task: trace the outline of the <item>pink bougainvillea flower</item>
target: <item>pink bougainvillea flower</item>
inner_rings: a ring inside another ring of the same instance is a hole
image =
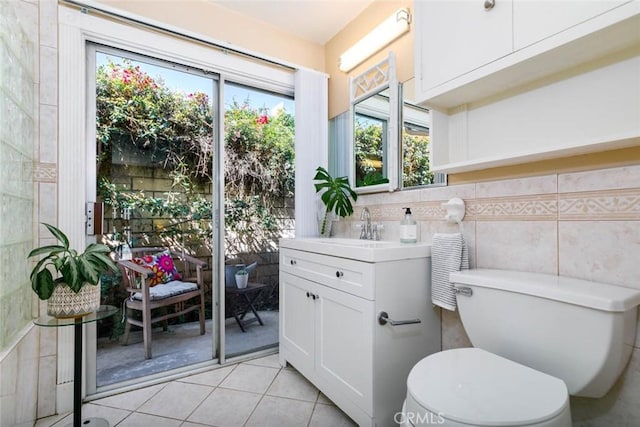
[[[266,115],[262,115],[256,119],[256,122],[259,124],[267,124],[268,122],[268,116]]]

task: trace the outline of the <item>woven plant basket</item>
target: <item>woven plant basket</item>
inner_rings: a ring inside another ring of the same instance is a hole
[[[47,301],[47,312],[50,316],[58,318],[70,318],[82,316],[97,310],[100,306],[100,286],[92,285],[88,283],[84,284],[77,294],[64,283],[58,283],[55,287],[51,296]]]

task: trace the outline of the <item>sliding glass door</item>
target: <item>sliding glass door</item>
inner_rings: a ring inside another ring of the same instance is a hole
[[[135,262],[151,269],[151,299],[165,298],[160,290],[172,279],[192,283],[189,272],[180,271],[179,258],[192,257],[214,267],[216,262],[213,256],[217,231],[212,216],[214,201],[223,197],[215,192],[216,113],[219,103],[218,78],[190,68],[122,51],[94,45],[88,62],[92,65],[94,90],[89,92],[95,99],[87,104],[95,107],[95,144],[95,199],[104,206],[104,228],[96,238],[107,244],[121,257],[133,247]],[[213,280],[213,268],[206,268],[200,280],[205,292],[205,334],[201,336],[197,311],[152,324],[150,343],[152,357],[146,358],[142,327],[126,325],[144,323],[141,311],[128,309],[127,300],[142,303],[142,292],[129,292],[127,288],[136,287],[140,283],[127,283],[120,273],[102,277],[102,303],[118,307],[119,314],[97,325],[96,386],[101,387],[151,376],[215,359],[217,355],[214,339],[218,328],[216,310],[217,280]],[[165,250],[173,251],[177,276],[164,274]],[[170,314],[198,301],[182,301],[158,309]],[[148,258],[135,258],[136,249],[158,247],[146,254]]]
[[[276,349],[278,342],[278,239],[294,236],[294,103],[292,98],[230,81],[212,73],[100,45],[91,45],[88,55],[88,122],[89,158],[88,202],[98,201],[104,215],[103,227],[93,238],[110,246],[120,258],[133,251],[132,261],[151,271],[151,298],[163,298],[161,288],[168,280],[163,267],[165,249],[173,252],[175,260],[189,257],[208,264],[200,280],[205,290],[205,333],[201,336],[197,311],[152,324],[149,344],[145,344],[143,316],[127,302],[142,301],[142,291],[130,291],[142,282],[136,278],[127,282],[120,273],[102,276],[102,303],[118,307],[118,315],[97,324],[95,332],[96,349],[89,356],[89,394],[164,376],[170,372],[187,371],[259,350]],[[181,301],[179,305],[164,305],[156,310],[162,317],[197,301]],[[249,273],[246,288],[236,281],[238,269]],[[177,268],[180,281],[191,282],[190,274]],[[148,252],[149,259],[136,254],[139,249],[158,248]],[[151,346],[150,357],[145,351],[145,345]]]

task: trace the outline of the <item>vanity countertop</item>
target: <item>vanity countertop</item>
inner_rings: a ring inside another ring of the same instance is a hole
[[[403,243],[392,241],[377,241],[356,239],[338,238],[289,238],[287,239],[280,239],[280,247],[305,251],[368,262],[380,262],[429,257],[431,254],[431,245],[426,243]]]

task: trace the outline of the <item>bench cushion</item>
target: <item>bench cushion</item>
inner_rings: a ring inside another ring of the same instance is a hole
[[[149,288],[150,296],[150,300],[160,300],[192,291],[197,290],[198,288],[196,283],[177,281],[170,281],[172,282],[158,284],[155,286]],[[131,297],[136,300],[142,300],[142,294],[138,292]]]

